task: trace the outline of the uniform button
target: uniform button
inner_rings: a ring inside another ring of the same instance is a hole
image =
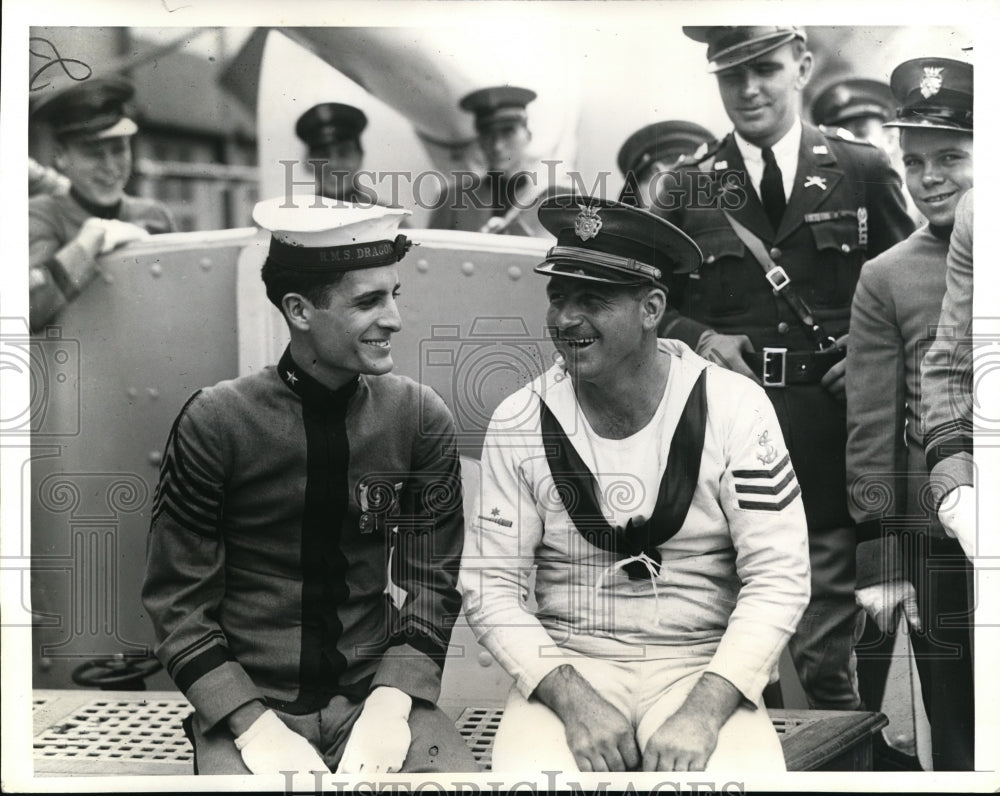
[[[846,243],[845,243],[841,245],[841,251],[846,254],[850,252],[850,246]]]
[[[771,258],[775,260],[781,257],[782,252],[779,248],[775,247],[770,250],[769,254]]]
[[[715,255],[711,254],[709,254],[705,259],[705,263],[708,264],[713,263],[715,259]]]
[[[782,321],[778,323],[777,330],[778,332],[783,335],[788,333],[790,327],[787,322]]]

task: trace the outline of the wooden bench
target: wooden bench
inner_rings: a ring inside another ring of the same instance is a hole
[[[35,775],[180,775],[192,773],[192,749],[181,728],[181,719],[192,711],[190,705],[178,692],[121,692],[80,690],[54,691],[35,691],[32,698]],[[871,735],[888,723],[881,713],[820,711],[769,710],[770,717],[780,737],[788,771],[850,771],[871,769]],[[493,741],[503,709],[467,707],[457,717],[456,724],[483,770],[490,770]]]

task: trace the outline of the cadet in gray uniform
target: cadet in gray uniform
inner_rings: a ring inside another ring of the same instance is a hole
[[[69,190],[35,196],[29,202],[29,292],[31,329],[37,331],[56,316],[58,312],[81,293],[97,273],[96,257],[128,242],[154,234],[174,231],[175,224],[168,210],[158,201],[128,196],[124,190],[132,170],[131,137],[139,130],[134,121],[126,116],[124,105],[134,94],[132,83],[119,76],[95,77],[53,93],[35,107],[32,120],[49,125],[56,140],[55,167],[69,180]]]
[[[463,538],[461,475],[452,416],[436,393],[392,372],[391,336],[402,327],[396,303],[399,262],[411,244],[395,231],[406,211],[380,207],[314,207],[314,196],[292,196],[258,203],[253,218],[273,235],[262,275],[269,299],[282,310],[292,341],[276,366],[201,390],[182,409],[168,439],[153,511],[143,598],[160,642],[155,652],[196,711],[189,726],[198,773],[455,771],[475,770],[475,762],[451,721],[436,705],[452,626],[461,604],[456,585]],[[392,598],[389,579],[406,597]]]

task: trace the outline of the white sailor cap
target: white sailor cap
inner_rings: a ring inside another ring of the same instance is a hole
[[[326,271],[334,273],[393,264],[401,260],[412,244],[404,235],[398,233],[398,226],[411,211],[377,205],[364,206],[310,194],[293,194],[261,201],[254,208],[253,219],[260,227],[270,232],[272,237],[268,257],[277,265],[294,270],[314,273]]]

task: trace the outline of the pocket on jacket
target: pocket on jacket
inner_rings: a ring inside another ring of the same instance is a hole
[[[703,265],[690,278],[687,288],[688,300],[705,309],[711,316],[736,314],[746,312],[750,306],[749,285],[747,281],[748,271],[745,246],[728,225],[695,231],[690,234],[703,253]]]
[[[866,248],[859,233],[859,223],[855,211],[840,211],[837,218],[829,218],[827,214],[814,214],[820,218],[815,220],[806,215],[806,221],[817,250],[817,267],[812,278],[812,288],[804,298],[814,307],[839,307],[850,304],[860,271],[865,258]]]

